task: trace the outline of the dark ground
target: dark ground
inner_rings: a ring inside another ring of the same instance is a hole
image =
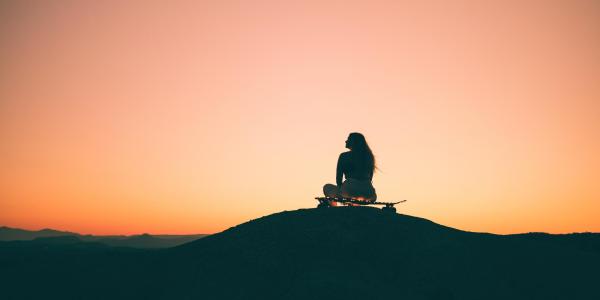
[[[371,207],[337,207],[321,209],[304,209],[274,214],[239,225],[222,232],[167,250],[142,250],[67,239],[23,242],[0,242],[0,277],[3,299],[230,299],[600,299],[600,290],[595,286],[600,278],[600,234],[549,235],[545,234],[498,235],[466,232],[439,225],[427,220],[406,215],[386,213]]]

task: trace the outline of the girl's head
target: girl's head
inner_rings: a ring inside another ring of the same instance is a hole
[[[357,158],[361,161],[359,162],[366,164],[369,169],[374,171],[376,167],[375,160],[374,156],[363,134],[356,132],[352,132],[354,133],[350,133],[346,141],[346,148],[350,149],[354,154],[357,154]]]

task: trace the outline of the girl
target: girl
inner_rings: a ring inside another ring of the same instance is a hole
[[[377,196],[374,188],[372,185],[372,178],[376,167],[374,156],[366,141],[364,136],[360,133],[351,133],[346,140],[346,148],[351,150],[340,154],[337,164],[336,179],[336,185],[331,184],[327,184],[322,188],[326,197],[338,197],[351,198],[363,201],[375,202]],[[345,181],[341,180],[345,177]]]

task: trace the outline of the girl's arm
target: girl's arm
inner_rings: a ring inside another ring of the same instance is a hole
[[[339,157],[338,159],[336,171],[336,183],[339,189],[340,188],[343,182],[344,165],[343,154],[342,152]]]

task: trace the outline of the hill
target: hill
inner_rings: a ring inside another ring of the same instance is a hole
[[[600,293],[595,287],[600,260],[599,234],[548,235],[542,234],[503,235],[467,232],[440,225],[425,219],[405,215],[385,213],[378,209],[366,207],[338,207],[322,209],[304,209],[278,213],[250,221],[222,232],[177,247],[161,250],[146,250],[126,251],[122,248],[86,247],[79,249],[66,245],[64,250],[51,252],[38,247],[31,251],[5,252],[0,242],[0,267],[9,272],[0,272],[0,281],[6,283],[5,295],[16,295],[18,299],[50,298],[123,299],[442,299],[600,299]],[[40,288],[34,289],[23,287],[23,283]],[[10,259],[16,254],[21,260]]]
[[[415,299],[600,299],[600,293],[594,287],[600,262],[600,251],[582,249],[579,243],[538,239],[535,235],[505,236],[461,231],[434,223],[428,220],[405,215],[385,213],[378,209],[366,207],[341,207],[330,209],[309,209],[278,213],[245,223],[215,235],[171,249],[170,275],[173,292],[166,297],[212,297],[226,299],[260,298],[265,299],[384,299],[388,298]],[[600,238],[596,233],[592,239],[597,243]]]

